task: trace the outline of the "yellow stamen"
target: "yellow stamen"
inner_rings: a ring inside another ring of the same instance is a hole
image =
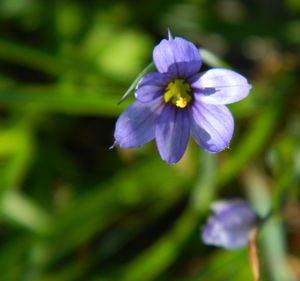
[[[188,103],[187,99],[182,97],[181,97],[177,100],[176,101],[176,106],[182,108],[186,107]]]
[[[182,79],[175,79],[168,84],[164,95],[164,99],[166,103],[171,102],[176,106],[181,108],[185,108],[190,101],[192,100],[192,96],[190,95],[191,91],[190,85]]]

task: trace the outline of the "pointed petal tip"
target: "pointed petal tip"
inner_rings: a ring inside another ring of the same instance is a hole
[[[114,148],[114,147],[118,145],[118,142],[115,140],[113,144],[108,148],[110,150]]]
[[[122,113],[119,117],[116,123],[115,128],[114,137],[116,141],[113,146],[118,145],[123,148],[136,147],[140,146],[149,142],[155,137],[155,127],[157,119],[163,106],[162,101],[163,98],[158,98],[153,101],[145,103],[142,103],[137,100],[133,101]]]
[[[168,38],[169,40],[173,40],[173,36],[172,36],[169,26],[168,29]]]
[[[155,65],[158,72],[163,73],[167,73],[171,76],[178,77],[190,77],[198,72],[201,66],[201,57],[199,52],[196,46],[191,42],[180,37],[175,37],[174,40],[170,31],[169,32],[169,39],[163,39],[153,50],[153,61]]]

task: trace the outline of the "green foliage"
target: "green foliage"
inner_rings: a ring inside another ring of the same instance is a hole
[[[219,198],[247,197],[261,215],[265,216],[272,210],[272,216],[259,233],[259,251],[261,266],[261,280],[282,281],[297,281],[297,266],[300,261],[299,233],[300,131],[300,113],[297,53],[299,19],[295,18],[300,5],[294,0],[267,2],[224,1],[82,1],[2,0],[0,4],[0,198],[0,280],[7,281],[117,281],[183,280],[194,281],[253,280],[246,249],[228,251],[203,245],[200,239],[200,231],[207,218],[211,201]],[[174,36],[179,35],[196,43],[203,58],[204,69],[210,67],[228,67],[244,74],[253,86],[250,96],[245,100],[229,106],[235,118],[236,127],[230,149],[217,154],[207,154],[191,140],[183,158],[178,164],[169,166],[160,159],[154,143],[133,149],[108,149],[113,142],[114,124],[118,115],[134,98],[130,96],[142,74],[153,70],[152,49],[161,39],[166,37],[169,26]]]

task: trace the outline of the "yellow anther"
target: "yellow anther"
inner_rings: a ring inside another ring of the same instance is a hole
[[[186,107],[189,102],[191,101],[192,97],[190,94],[191,93],[191,89],[189,84],[182,79],[175,79],[168,84],[164,95],[164,100],[167,104],[167,102],[171,102],[176,106],[182,108]]]
[[[176,104],[174,104],[178,107],[183,108],[187,106],[188,102],[186,98],[180,97],[180,98],[176,100]]]

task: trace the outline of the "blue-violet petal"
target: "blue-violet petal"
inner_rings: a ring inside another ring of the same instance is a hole
[[[248,96],[250,90],[252,86],[250,85],[245,77],[231,70],[219,68],[215,68],[202,73],[198,74],[191,78],[192,82],[191,86],[196,94],[202,102],[210,104],[228,104],[236,102]]]
[[[162,159],[166,161],[169,164],[175,163],[180,160],[184,153],[189,140],[190,126],[189,116],[187,108],[181,108],[179,109],[172,105],[173,104],[167,103],[164,107],[158,120],[155,133],[156,137],[157,146]]]
[[[228,147],[233,134],[234,126],[234,120],[232,115],[229,109],[224,105],[203,104],[203,103],[199,101],[196,95],[193,105],[189,108],[191,121],[191,133],[195,140],[201,147],[209,152],[215,153],[220,151]]]
[[[167,85],[170,79],[170,77],[166,74],[161,73],[157,72],[150,72],[143,77],[138,84],[135,94],[136,98],[141,102],[148,102],[153,100],[164,94],[165,88]]]
[[[199,52],[197,48],[193,43],[186,40],[180,37],[175,37],[174,40],[171,36],[170,40],[164,39],[154,48],[153,53],[153,60],[156,67],[159,72],[164,73],[168,73],[174,77],[188,78],[192,75],[196,74],[199,70],[201,66],[201,57]]]
[[[141,103],[137,100],[131,103],[123,112],[119,117],[116,123],[115,131],[114,135],[115,139],[115,145],[119,145],[124,148],[131,147],[135,147],[140,146],[152,140],[155,136],[155,126],[157,122],[158,117],[163,107],[163,98],[159,98],[154,101],[149,103]]]
[[[210,216],[206,225],[202,233],[202,238],[205,244],[218,246],[229,249],[234,249],[242,247],[246,245],[248,241],[249,233],[258,222],[259,219],[257,215],[250,205],[244,200],[231,200],[227,201],[215,202],[211,205],[215,215]]]

